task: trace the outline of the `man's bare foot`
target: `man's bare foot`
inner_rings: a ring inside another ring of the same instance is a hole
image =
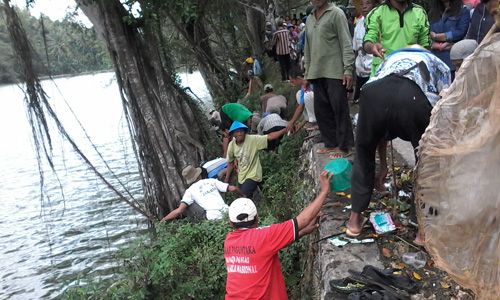
[[[363,222],[364,219],[360,213],[352,212],[351,212],[349,220],[346,226],[347,227],[346,234],[346,235],[354,237],[359,236],[362,230]]]
[[[425,235],[419,230],[416,235],[416,237],[413,242],[415,244],[419,246],[424,246],[425,244]]]
[[[384,183],[385,183],[385,179],[388,173],[388,169],[386,168],[381,167],[380,171],[379,172],[376,177],[375,182],[375,188],[377,191],[381,191],[381,192],[385,190]]]

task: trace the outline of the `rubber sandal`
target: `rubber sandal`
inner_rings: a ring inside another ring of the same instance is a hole
[[[375,280],[369,277],[363,276],[363,274],[356,272],[352,270],[348,270],[350,279],[372,286],[376,286],[384,290],[394,298],[392,299],[406,300],[410,299],[410,295],[407,291],[398,289],[394,287],[390,286],[384,281],[379,279]]]
[[[332,289],[337,291],[343,293],[349,294],[355,292],[359,292],[363,291],[366,287],[366,285],[357,281],[355,281],[347,277],[348,278],[330,280],[329,284]]]
[[[316,151],[317,154],[326,154],[334,152],[336,152],[339,150],[336,148],[321,148]]]
[[[369,218],[363,217],[363,219],[361,223],[361,230],[358,232],[353,232],[346,224],[346,230],[345,234],[349,237],[358,237],[361,233]]]
[[[347,152],[340,151],[341,152],[337,151],[338,152],[331,153],[329,157],[331,159],[343,158],[347,158],[353,155],[353,152],[350,151],[346,153]]]
[[[425,241],[420,241],[416,239],[414,239],[412,243],[418,246],[423,247],[425,246]]]
[[[398,275],[394,275],[392,269],[386,270],[381,270],[375,267],[370,265],[366,265],[361,273],[362,277],[369,278],[378,282],[383,283],[391,287],[411,293],[416,293],[420,287],[419,283],[406,276]]]
[[[368,288],[366,289],[358,292],[354,292],[348,295],[348,300],[397,300],[397,298],[388,293],[384,290],[379,288]]]

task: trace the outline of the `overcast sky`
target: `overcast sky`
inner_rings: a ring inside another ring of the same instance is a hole
[[[32,15],[38,18],[40,15],[42,13],[47,16],[54,21],[63,19],[67,13],[71,13],[75,10],[76,6],[75,1],[71,0],[36,0],[34,4],[30,9]],[[12,4],[26,9],[26,0],[11,0]],[[79,12],[79,16],[77,19],[87,25],[90,25],[90,22],[84,15],[80,10]]]

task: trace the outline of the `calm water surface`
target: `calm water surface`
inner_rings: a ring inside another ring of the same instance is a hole
[[[116,250],[145,233],[147,226],[144,219],[123,203],[96,178],[94,174],[74,153],[69,145],[53,130],[53,152],[57,173],[55,177],[45,164],[46,198],[40,199],[40,181],[30,130],[23,103],[23,95],[17,85],[0,86],[0,299],[51,299],[86,275],[111,276],[115,265],[113,258]],[[117,177],[125,185],[120,190],[128,189],[139,200],[142,194],[141,185],[114,74],[110,73],[100,74],[56,79],[55,82],[44,81],[44,87],[63,123],[83,151],[106,177],[118,187]],[[199,73],[181,75],[182,83],[205,101],[209,101],[206,88]],[[75,118],[72,110],[112,170],[107,170]]]

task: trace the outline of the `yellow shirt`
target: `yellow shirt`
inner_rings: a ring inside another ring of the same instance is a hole
[[[259,151],[267,148],[268,143],[267,139],[267,135],[246,135],[245,140],[242,145],[237,145],[234,139],[228,144],[227,159],[228,163],[232,162],[236,160],[238,173],[238,183],[243,184],[245,180],[250,179],[258,182],[262,182],[262,168],[258,152]]]

